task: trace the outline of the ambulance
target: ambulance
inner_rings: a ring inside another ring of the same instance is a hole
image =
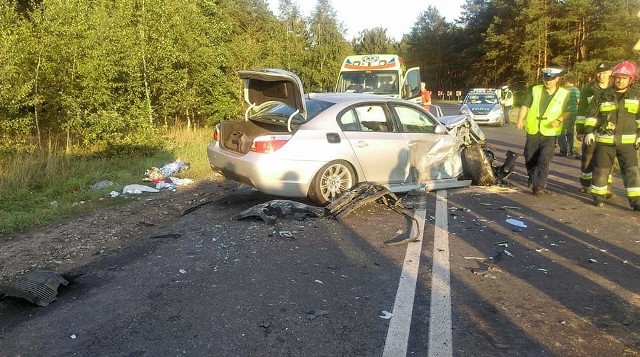
[[[368,54],[364,55],[354,55],[346,57],[341,67],[335,90],[337,92],[354,93],[369,93],[379,95],[383,95],[406,99],[419,103],[421,102],[420,74],[419,67],[413,67],[407,70],[405,63],[403,58],[395,54]]]

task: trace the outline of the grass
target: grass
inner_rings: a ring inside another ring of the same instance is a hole
[[[25,230],[30,227],[41,225],[76,215],[80,213],[95,209],[100,206],[118,204],[125,201],[121,199],[106,199],[111,191],[121,192],[123,187],[128,184],[142,184],[145,171],[151,167],[160,167],[179,159],[189,164],[189,169],[175,176],[197,180],[210,177],[211,173],[206,156],[206,149],[211,137],[211,129],[199,129],[197,130],[175,130],[166,133],[162,140],[164,149],[150,155],[103,158],[93,155],[68,155],[44,153],[40,155],[32,155],[0,157],[0,234]],[[89,186],[104,180],[111,181],[114,185],[93,191]]]

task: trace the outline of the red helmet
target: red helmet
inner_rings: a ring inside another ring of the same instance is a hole
[[[619,63],[613,68],[612,73],[611,75],[615,77],[616,76],[629,76],[630,78],[630,82],[634,81],[636,77],[636,67],[632,62],[628,61],[624,61],[620,63]]]

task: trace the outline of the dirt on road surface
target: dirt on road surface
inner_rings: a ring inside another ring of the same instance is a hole
[[[176,191],[162,191],[158,193],[146,193],[139,195],[131,195],[108,198],[128,201],[116,206],[111,205],[101,206],[78,217],[31,229],[25,232],[0,235],[0,283],[7,284],[23,274],[41,268],[49,268],[61,274],[76,267],[84,265],[111,250],[124,248],[130,241],[153,233],[154,228],[162,226],[181,216],[184,211],[210,201],[238,187],[237,183],[218,177],[200,181],[189,186],[180,188]]]

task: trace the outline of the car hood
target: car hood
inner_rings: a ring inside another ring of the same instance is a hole
[[[306,119],[307,113],[302,83],[298,76],[288,71],[279,69],[257,69],[255,70],[245,70],[239,71],[239,76],[243,80],[244,90],[244,100],[250,105],[258,106],[264,103],[272,101],[280,102],[300,112],[298,113]]]

